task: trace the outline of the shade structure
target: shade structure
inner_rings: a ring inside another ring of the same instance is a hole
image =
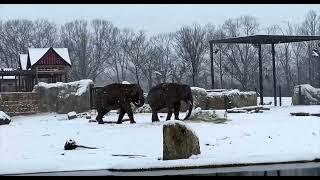
[[[261,45],[264,44],[271,44],[272,46],[272,54],[273,76],[273,83],[274,105],[277,106],[276,85],[276,78],[275,57],[275,51],[274,44],[285,43],[299,42],[310,41],[320,40],[320,36],[298,36],[278,35],[253,35],[251,36],[237,37],[221,39],[210,40],[209,43],[210,43],[210,47],[211,67],[213,67],[213,47],[212,49],[213,44],[223,43],[230,44],[252,44],[259,48],[259,75],[260,97],[260,104],[264,105],[263,100],[263,77],[262,66]],[[213,72],[213,68],[211,68],[211,75],[212,79],[214,78]],[[212,88],[214,88],[214,80],[213,80],[212,81]]]

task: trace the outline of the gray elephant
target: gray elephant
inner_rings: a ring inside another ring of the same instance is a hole
[[[168,108],[168,112],[166,120],[170,120],[172,115],[172,108],[174,111],[175,119],[179,121],[179,112],[181,104],[181,100],[182,101],[186,102],[189,106],[189,111],[185,118],[183,119],[185,120],[189,118],[191,114],[193,106],[193,99],[191,90],[190,86],[184,84],[170,83],[161,83],[151,88],[151,89],[148,94],[147,99],[148,102],[152,110],[152,122],[159,121],[158,114],[157,116],[157,111],[158,111],[163,108]]]
[[[99,124],[103,124],[103,119],[102,121],[103,116],[111,110],[113,110],[120,109],[117,124],[121,124],[122,122],[123,116],[127,113],[129,117],[130,121],[130,123],[135,123],[132,110],[130,104],[132,102],[135,106],[140,107],[144,105],[144,100],[143,91],[141,87],[137,84],[119,84],[115,83],[106,86],[98,90],[97,90],[95,98],[95,106],[97,110],[98,114],[96,118]]]

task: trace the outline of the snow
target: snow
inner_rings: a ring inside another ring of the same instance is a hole
[[[162,74],[160,72],[156,71],[154,71],[154,73],[161,76]]]
[[[21,66],[22,70],[27,70],[27,59],[28,55],[26,54],[20,54],[20,58]]]
[[[122,84],[131,84],[127,81],[122,81]]]
[[[50,48],[30,48],[28,49],[29,55],[31,66],[35,64]],[[54,51],[62,58],[68,63],[71,65],[70,57],[69,56],[68,49],[66,48],[53,48]]]
[[[84,80],[77,81],[66,83],[59,82],[55,83],[50,83],[40,82],[35,86],[38,86],[43,87],[48,89],[53,88],[58,88],[71,86],[76,87],[78,88],[76,93],[75,94],[76,96],[80,96],[86,92],[90,85],[91,84],[93,84],[93,81],[89,79],[82,79]]]
[[[7,114],[2,111],[0,111],[0,119],[6,119],[11,120],[11,119]]]
[[[208,95],[211,96],[222,96],[226,95],[228,96],[241,95],[239,94],[246,95],[254,95],[257,93],[253,91],[241,92],[237,89],[232,89],[230,90],[221,90],[221,92],[208,92]]]
[[[24,173],[58,171],[106,169],[137,169],[173,167],[188,167],[193,166],[247,163],[285,162],[289,161],[310,160],[320,157],[320,143],[319,139],[320,133],[320,117],[312,116],[301,117],[297,116],[290,116],[290,112],[298,112],[319,113],[320,105],[301,106],[286,105],[284,100],[284,106],[279,107],[270,106],[270,110],[262,113],[228,113],[228,119],[232,120],[222,124],[202,122],[193,122],[187,121],[181,122],[191,128],[198,135],[202,153],[189,159],[163,161],[157,159],[162,157],[162,125],[170,122],[165,122],[166,113],[159,113],[160,122],[151,123],[151,113],[139,113],[134,115],[136,125],[125,122],[121,124],[105,124],[89,123],[85,117],[79,118],[75,121],[69,121],[66,114],[49,113],[23,116],[13,116],[10,124],[6,126],[0,126],[0,174]],[[78,149],[70,151],[63,151],[64,144],[67,139],[73,139],[81,145],[96,147],[99,149]],[[105,121],[117,121],[118,115],[115,111],[104,117]],[[118,154],[142,155],[146,156],[133,158],[122,156],[112,156]],[[179,115],[184,118],[185,113]],[[91,119],[95,119],[95,114]],[[129,117],[125,115],[125,119]]]

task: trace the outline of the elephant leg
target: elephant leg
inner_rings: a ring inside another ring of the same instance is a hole
[[[152,113],[152,122],[155,122],[160,121],[157,114],[157,111],[153,110]]]
[[[119,112],[119,114],[117,124],[121,124],[122,122],[122,120],[125,114],[125,110],[122,108],[120,108],[118,112]]]
[[[173,112],[172,109],[172,107],[168,107],[168,112],[166,120],[170,120]]]
[[[123,108],[126,113],[128,114],[130,121],[130,123],[136,123],[134,120],[133,113],[131,107],[129,103],[126,103]]]
[[[179,102],[175,104],[174,109],[175,120],[180,120],[179,117],[179,113],[181,104],[180,100]]]
[[[98,109],[100,110],[96,110],[98,111],[98,115],[97,115],[96,119],[99,125],[100,124],[104,124],[103,120],[103,116],[107,113],[109,112],[109,110],[103,109]]]

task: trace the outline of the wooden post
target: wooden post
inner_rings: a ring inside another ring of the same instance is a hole
[[[20,73],[18,77],[19,83],[19,87],[18,85],[19,89],[19,92],[21,92],[21,78]]]
[[[259,60],[259,76],[260,92],[260,104],[262,105],[264,104],[263,99],[263,76],[262,61],[261,48],[261,44],[258,44]]]
[[[273,43],[272,46],[272,58],[273,74],[273,83],[274,99],[274,105],[277,106],[277,102],[276,87],[276,71],[275,67],[276,69],[275,64],[275,48]]]
[[[38,67],[36,67],[35,70],[35,77],[36,75],[35,80],[36,82],[34,83],[38,84]]]
[[[0,81],[0,92],[2,92],[2,86],[3,76],[2,74]]]
[[[18,88],[17,85],[18,87],[17,82],[17,77],[15,75],[15,90],[17,93],[18,90]]]
[[[211,67],[211,88],[214,89],[214,73],[213,58],[213,46],[212,42],[209,42],[210,46],[210,53]]]

